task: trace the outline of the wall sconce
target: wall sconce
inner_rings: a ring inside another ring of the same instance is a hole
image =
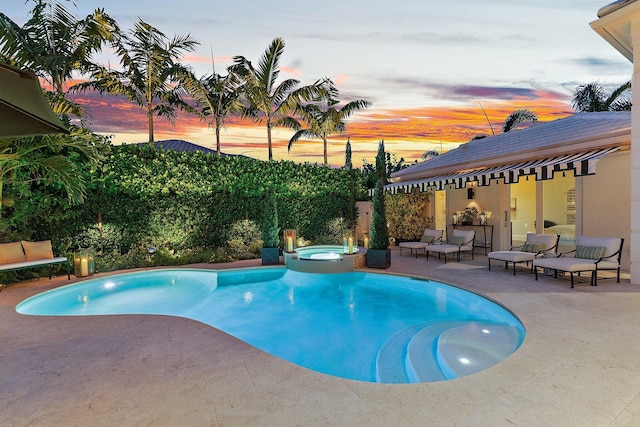
[[[473,188],[468,188],[467,191],[467,198],[469,199],[473,199],[475,195]]]
[[[74,257],[75,275],[78,277],[83,277],[95,274],[95,260],[93,251],[94,250],[90,249],[81,248],[74,252]]]
[[[284,238],[285,252],[286,252],[290,253],[295,251],[297,242],[296,231],[295,229],[288,229],[284,230]]]

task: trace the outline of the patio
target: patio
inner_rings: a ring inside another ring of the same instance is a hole
[[[527,336],[521,348],[505,361],[483,372],[452,381],[404,385],[391,385],[356,382],[319,374],[275,358],[206,325],[186,319],[161,316],[37,317],[18,315],[13,308],[19,301],[41,291],[69,283],[64,276],[12,285],[0,292],[0,413],[4,425],[206,425],[217,426],[290,425],[323,426],[371,425],[548,426],[631,426],[640,424],[640,340],[636,339],[640,315],[640,287],[611,280],[602,281],[597,288],[583,282],[571,290],[568,281],[542,277],[537,281],[524,271],[514,277],[511,271],[497,267],[487,270],[487,258],[478,254],[475,261],[447,262],[399,254],[397,247],[392,253],[392,266],[387,272],[423,276],[454,284],[497,300],[515,312],[527,328]],[[206,268],[223,268],[260,265],[260,259],[224,265],[195,265]]]

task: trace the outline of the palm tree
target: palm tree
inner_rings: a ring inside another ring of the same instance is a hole
[[[243,99],[246,104],[242,114],[259,123],[265,123],[267,129],[268,159],[273,160],[271,131],[273,127],[283,127],[298,130],[300,126],[299,122],[290,114],[294,113],[302,102],[316,100],[322,92],[317,81],[314,85],[305,86],[298,88],[300,81],[293,79],[288,79],[276,84],[280,72],[279,63],[284,50],[284,41],[280,38],[276,38],[265,51],[255,68],[244,56],[234,56],[233,70],[244,78],[244,88],[242,92]]]
[[[510,114],[505,121],[502,131],[504,133],[508,132],[516,127],[519,123],[533,122],[537,122],[538,118],[536,114],[525,108],[526,109],[519,109]]]
[[[224,126],[225,120],[228,115],[240,111],[242,104],[240,101],[240,96],[242,88],[242,82],[238,75],[230,70],[226,76],[216,75],[215,70],[210,76],[206,76],[199,80],[193,77],[185,79],[183,85],[187,92],[192,95],[198,104],[203,107],[201,113],[202,117],[209,118],[209,125],[215,128],[216,144],[216,153],[221,156],[220,138],[220,130]]]
[[[346,104],[341,108],[337,108],[338,101],[333,97],[338,95],[338,91],[330,80],[328,78],[320,84],[327,96],[322,99],[320,103],[313,103],[299,106],[297,111],[308,127],[298,130],[291,138],[288,145],[288,152],[294,143],[302,138],[318,138],[323,141],[324,165],[328,166],[328,146],[327,139],[330,135],[344,132],[346,128],[344,120],[351,116],[355,111],[369,107],[371,103],[365,100],[358,100],[352,101]]]
[[[184,90],[180,83],[186,83],[185,79],[190,75],[190,71],[178,62],[184,53],[193,51],[200,44],[188,35],[175,36],[170,40],[160,31],[140,19],[131,31],[115,41],[115,54],[119,57],[123,70],[118,71],[99,66],[92,74],[92,81],[76,85],[71,89],[80,90],[94,89],[100,91],[124,96],[145,110],[148,121],[149,144],[154,145],[154,116],[166,117],[171,123],[176,115],[176,108],[188,111],[193,111],[192,107],[184,100]]]
[[[106,42],[112,42],[117,36],[119,29],[115,21],[106,14],[103,9],[98,9],[83,19],[79,19],[58,1],[52,0],[33,0],[35,5],[27,22],[21,27],[4,14],[0,13],[0,60],[15,66],[30,69],[47,82],[54,92],[50,97],[53,110],[59,114],[68,114],[83,115],[83,108],[65,98],[66,84],[75,72],[83,73],[93,68],[92,55],[100,51]]]
[[[421,156],[421,160],[423,161],[428,160],[439,155],[438,151],[430,149],[430,150],[425,151]]]
[[[578,86],[573,94],[573,98],[571,103],[573,108],[576,112],[620,111],[630,111],[632,106],[629,96],[631,88],[631,82],[629,81],[616,88],[609,96],[606,95],[605,90],[602,84],[598,81]]]

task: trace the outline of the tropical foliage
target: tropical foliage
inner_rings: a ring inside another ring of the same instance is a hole
[[[220,131],[224,127],[225,121],[228,116],[241,111],[242,104],[240,101],[240,96],[243,86],[243,82],[237,74],[231,71],[225,76],[220,75],[213,72],[210,76],[206,76],[199,80],[192,76],[188,76],[184,79],[182,84],[185,89],[196,101],[203,108],[200,112],[201,116],[209,122],[209,125],[215,129],[216,145],[216,153],[221,156],[221,150]]]
[[[322,140],[323,144],[323,155],[324,165],[328,165],[328,138],[330,135],[342,133],[346,130],[346,125],[345,120],[349,117],[356,111],[366,108],[372,104],[368,101],[364,100],[355,100],[347,103],[340,108],[337,107],[339,101],[335,98],[338,94],[338,90],[330,80],[326,79],[320,84],[323,91],[323,97],[319,102],[306,104],[298,106],[297,111],[306,125],[303,129],[299,129],[289,140],[288,149],[290,151],[294,143],[299,140],[305,138],[318,138]]]
[[[631,90],[631,82],[629,81],[615,88],[608,96],[604,87],[599,81],[594,82],[578,86],[573,94],[572,105],[573,109],[577,112],[621,111],[631,111],[631,106],[630,92]]]
[[[538,121],[537,115],[532,112],[528,109],[518,109],[510,114],[506,119],[501,132],[505,133],[510,131],[516,128],[519,124],[523,123],[534,122],[534,123]]]
[[[300,83],[297,79],[287,79],[277,84],[280,71],[280,59],[284,51],[285,43],[281,38],[275,38],[266,50],[255,67],[249,60],[242,56],[235,56],[232,71],[238,73],[244,80],[242,98],[245,104],[243,111],[244,116],[248,117],[259,123],[265,123],[267,131],[268,159],[273,160],[272,147],[272,128],[277,127],[282,127],[299,130],[301,125],[293,115],[302,103],[318,100],[322,93],[320,81],[308,86],[298,87]]]
[[[148,122],[148,137],[150,146],[154,144],[154,116],[163,117],[171,122],[176,116],[177,109],[192,111],[192,107],[184,99],[186,94],[180,85],[192,77],[190,71],[178,61],[184,53],[193,51],[199,43],[187,35],[174,36],[171,40],[160,31],[140,19],[128,34],[124,34],[113,42],[116,54],[120,60],[122,70],[114,70],[104,66],[96,66],[92,74],[92,80],[72,87],[75,91],[91,89],[118,95],[122,95],[145,110]]]

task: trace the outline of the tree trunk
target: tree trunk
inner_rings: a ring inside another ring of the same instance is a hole
[[[149,141],[149,145],[154,146],[154,132],[153,113],[151,109],[149,109],[148,112],[148,125]]]
[[[219,156],[221,156],[220,143],[220,125],[218,124],[217,123],[215,131],[216,135],[216,154]]]
[[[272,148],[271,129],[271,125],[269,124],[267,124],[267,128],[268,144],[268,160],[271,161],[273,157],[272,154]]]
[[[327,166],[328,164],[328,155],[327,140],[324,136],[323,138],[324,148],[324,165]]]

